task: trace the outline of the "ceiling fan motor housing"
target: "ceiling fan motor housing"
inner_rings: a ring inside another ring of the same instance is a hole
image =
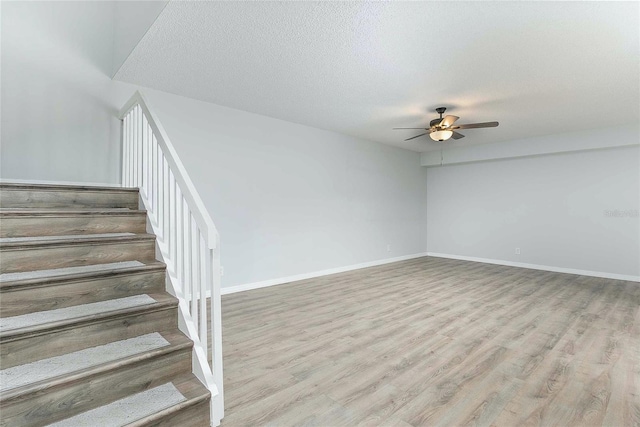
[[[438,118],[430,121],[430,127],[433,127],[439,124],[442,120],[442,118]]]

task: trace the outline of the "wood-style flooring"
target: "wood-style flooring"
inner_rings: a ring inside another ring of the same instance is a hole
[[[464,425],[505,426],[640,426],[640,284],[637,283],[427,257],[225,296],[222,301],[223,314],[225,393],[225,416],[222,426],[299,426],[460,426]]]

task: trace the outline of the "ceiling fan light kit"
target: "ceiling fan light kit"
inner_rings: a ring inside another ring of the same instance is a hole
[[[447,130],[437,130],[439,131],[431,132],[429,135],[432,140],[441,142],[445,141],[449,139],[453,136],[453,131]]]
[[[457,125],[453,125],[460,117],[449,115],[442,117],[442,116],[446,109],[445,107],[440,107],[435,110],[441,116],[438,118],[430,121],[428,128],[394,128],[394,130],[405,129],[416,129],[425,130],[426,132],[409,138],[404,141],[408,141],[428,134],[431,139],[438,142],[443,142],[452,138],[455,140],[463,138],[465,136],[455,131],[458,129],[468,129],[479,128],[496,127],[500,124],[497,122],[489,122]]]

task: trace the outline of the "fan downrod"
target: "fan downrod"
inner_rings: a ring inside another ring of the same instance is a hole
[[[430,127],[433,127],[437,125],[442,121],[443,117],[442,117],[444,112],[446,111],[446,107],[438,107],[440,108],[436,108],[436,112],[439,113],[440,117],[432,120],[430,122]]]

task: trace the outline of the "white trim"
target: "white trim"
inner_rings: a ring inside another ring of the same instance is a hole
[[[303,280],[344,272],[370,267],[391,263],[428,256],[426,252],[414,254],[391,258],[384,259],[368,262],[329,269],[296,275],[245,284],[221,288],[221,294],[224,295],[251,290],[283,284]]]
[[[5,184],[24,184],[57,185],[80,186],[110,187],[115,188],[119,188],[123,186],[119,183],[109,183],[87,182],[63,181],[34,180],[17,179],[5,178],[0,179],[0,183]]]
[[[611,279],[629,281],[640,282],[640,276],[626,275],[575,269],[525,263],[474,257],[428,252],[427,251],[426,256],[452,259],[500,265],[555,272],[587,276]]]

